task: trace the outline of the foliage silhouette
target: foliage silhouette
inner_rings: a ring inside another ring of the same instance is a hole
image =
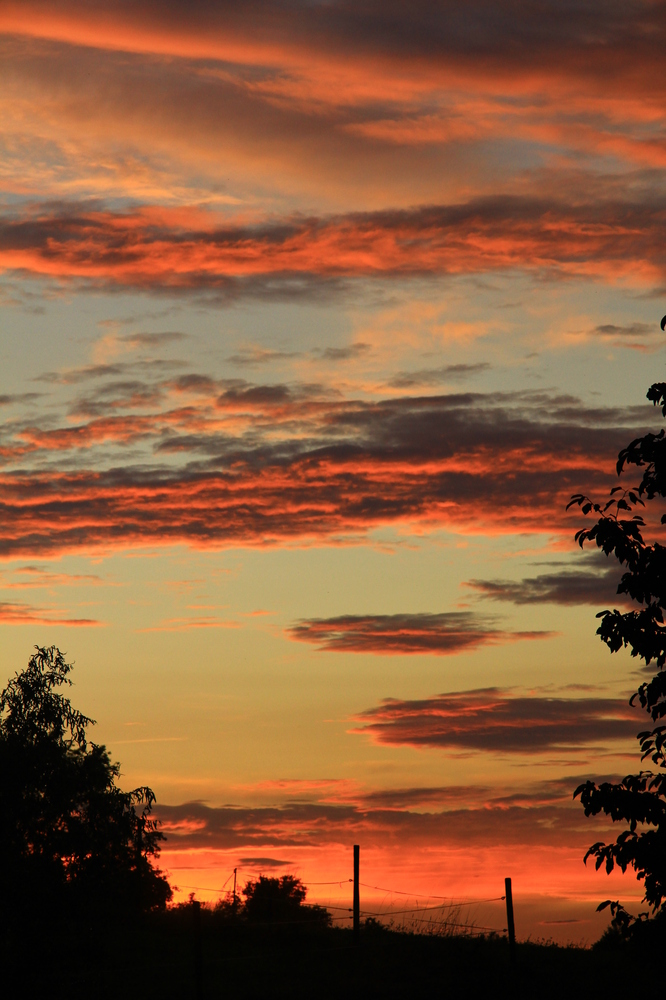
[[[274,878],[260,875],[258,879],[248,881],[242,891],[245,900],[242,910],[242,914],[248,922],[267,924],[305,924],[327,926],[331,923],[330,915],[324,907],[317,905],[304,905],[307,890],[300,879],[290,875]]]
[[[33,914],[47,919],[54,914],[71,917],[121,913],[125,915],[164,907],[172,892],[166,879],[152,864],[163,838],[150,814],[156,796],[148,786],[124,793],[116,785],[121,766],[112,762],[105,747],[87,741],[86,729],[95,722],[76,709],[58,689],[72,684],[68,676],[71,669],[60,650],[55,647],[36,647],[26,669],[15,675],[0,694],[0,914]]]
[[[595,525],[579,530],[575,537],[582,548],[586,542],[594,542],[607,556],[613,554],[625,569],[616,592],[627,596],[640,607],[629,611],[605,610],[596,615],[601,620],[597,633],[613,653],[625,648],[655,671],[652,679],[641,684],[629,702],[639,702],[654,725],[637,734],[643,761],[649,758],[659,771],[645,770],[626,776],[620,783],[586,781],[575,790],[574,797],[579,796],[587,816],[603,813],[614,821],[628,824],[612,844],[593,843],[584,858],[595,857],[597,871],[603,864],[609,874],[616,865],[624,872],[631,866],[644,887],[644,898],[654,914],[664,914],[666,897],[666,725],[659,722],[666,716],[666,630],[663,619],[666,606],[666,547],[657,540],[650,542],[643,538],[647,528],[645,518],[633,510],[666,498],[666,435],[664,430],[635,439],[619,453],[616,466],[618,477],[632,465],[643,471],[639,486],[627,489],[615,486],[604,504],[595,503],[582,494],[573,495],[566,509],[577,504],[585,515],[598,514]],[[614,932],[625,939],[639,933],[647,913],[633,918],[618,901],[606,900],[599,908],[611,907]],[[666,383],[654,383],[649,389],[646,397],[661,408],[666,418]],[[659,523],[666,524],[665,513],[653,527]]]

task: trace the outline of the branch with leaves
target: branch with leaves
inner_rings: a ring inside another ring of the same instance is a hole
[[[666,497],[666,434],[663,428],[658,434],[650,433],[635,439],[619,453],[616,470],[619,477],[631,466],[643,471],[640,483],[630,489],[614,486],[606,503],[597,503],[582,494],[573,495],[567,507],[578,506],[584,515],[597,515],[596,523],[575,533],[575,539],[581,547],[591,541],[608,556],[613,555],[624,569],[616,592],[634,601],[639,607],[626,611],[605,609],[596,616],[600,621],[597,633],[613,654],[623,648],[656,670],[652,679],[641,684],[630,700],[631,705],[638,702],[654,723],[666,716],[666,628],[663,617],[666,606],[666,547],[656,540],[651,542],[645,540],[646,519],[634,509]],[[666,773],[642,771],[617,783],[585,781],[576,790],[587,816],[603,814],[628,826],[612,844],[597,842],[586,852],[585,861],[594,856],[597,870],[604,866],[609,874],[617,865],[623,872],[632,867],[644,887],[644,898],[654,913],[663,909],[666,901]],[[637,733],[643,761],[648,759],[660,769],[666,768],[666,726],[660,725]],[[610,906],[614,925],[625,937],[634,921],[641,923],[643,918],[632,918],[617,901],[606,900],[598,909]],[[666,414],[666,383],[654,383],[646,396]],[[666,524],[666,514],[662,514],[660,524]]]

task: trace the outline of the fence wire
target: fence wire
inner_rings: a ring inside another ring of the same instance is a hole
[[[410,892],[359,882],[359,887],[407,899],[426,900],[426,904],[399,909],[394,909],[389,901],[378,909],[361,909],[359,915],[364,919],[370,918],[393,925],[395,917],[410,917],[410,930],[421,928],[431,932],[436,928],[453,933],[461,931],[468,934],[505,933],[507,929],[478,924],[469,912],[471,908],[484,904],[503,902],[506,895],[484,898],[469,898]],[[329,913],[331,921],[347,921],[353,919],[353,907],[331,902],[319,904],[329,911],[338,911],[338,915]],[[232,892],[226,888],[234,874],[232,870],[221,888],[180,883],[179,888],[230,896]],[[337,886],[342,889],[354,882],[352,878],[344,877],[339,879],[302,883],[306,889],[311,887]],[[236,873],[257,874],[257,868],[236,867]],[[436,919],[434,914],[440,911],[443,919]],[[467,910],[466,919],[462,919],[462,910]],[[404,919],[398,926],[407,929]],[[435,900],[442,901],[433,905],[426,905]],[[289,923],[299,923],[302,921],[289,921]]]

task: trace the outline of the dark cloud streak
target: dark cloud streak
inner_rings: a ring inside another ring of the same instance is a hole
[[[602,572],[568,569],[543,574],[515,581],[498,579],[484,580],[476,579],[467,581],[466,585],[477,591],[482,597],[498,601],[505,601],[520,605],[552,603],[567,606],[577,606],[581,604],[612,606],[627,603],[626,595],[618,595],[616,591],[622,571],[616,566],[611,565]]]
[[[574,532],[576,524],[564,505],[575,490],[605,491],[612,473],[611,458],[645,420],[645,408],[610,411],[586,407],[573,397],[518,393],[467,393],[386,399],[376,402],[348,400],[314,386],[278,384],[265,386],[191,373],[155,383],[101,381],[98,392],[77,402],[78,410],[92,418],[77,425],[7,428],[3,445],[4,472],[0,482],[0,556],[50,554],[75,548],[185,542],[195,545],[261,545],[308,538],[331,541],[399,522],[466,532]],[[541,579],[531,586],[544,595],[557,583]],[[164,395],[173,408],[149,411]],[[131,446],[135,453],[131,462],[124,451]]]
[[[387,383],[393,388],[408,389],[420,386],[431,386],[440,384],[444,382],[463,380],[469,377],[477,375],[489,370],[491,366],[486,361],[473,364],[456,364],[448,365],[437,368],[400,372]]]
[[[322,650],[386,655],[409,654],[426,654],[449,655],[475,649],[480,646],[524,639],[549,638],[553,633],[543,631],[529,632],[512,632],[497,628],[493,622],[469,612],[435,614],[409,613],[386,615],[349,615],[323,619],[305,619],[288,629],[289,638],[316,644]]]
[[[422,812],[369,800],[356,804],[292,803],[279,807],[212,807],[198,801],[179,805],[156,805],[156,817],[164,824],[168,849],[197,849],[261,851],[360,842],[369,848],[385,846],[395,850],[395,844],[416,846],[493,847],[512,845],[580,846],[581,854],[589,843],[589,826],[580,807],[571,801],[571,792],[568,787],[565,794],[526,794],[497,803],[481,794],[482,803]]]
[[[519,696],[495,687],[440,695],[425,699],[409,701],[386,699],[377,707],[361,713],[357,718],[362,726],[356,731],[369,735],[377,742],[393,745],[518,754],[577,748],[635,736],[640,721],[635,710],[624,700],[599,697],[571,699],[539,695]]]

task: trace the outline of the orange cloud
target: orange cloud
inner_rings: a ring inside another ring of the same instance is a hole
[[[351,10],[348,4],[254,3],[250,6],[191,2],[186,13],[175,5],[112,2],[101,8],[80,2],[27,0],[3,4],[9,117],[18,101],[39,121],[47,119],[57,142],[64,122],[76,144],[90,134],[105,145],[103,175],[119,135],[134,146],[162,145],[176,161],[188,158],[195,173],[202,159],[233,164],[238,175],[288,173],[311,185],[324,169],[329,185],[364,188],[365,202],[386,203],[379,190],[391,184],[401,205],[421,198],[414,191],[439,191],[442,159],[404,154],[410,146],[464,150],[460,163],[446,162],[457,192],[489,188],[489,145],[505,142],[514,158],[520,143],[524,166],[534,160],[534,146],[547,161],[556,150],[577,160],[581,156],[661,168],[666,156],[662,130],[664,91],[659,79],[665,27],[659,6],[649,2],[597,14],[584,4],[569,5],[565,26],[557,3],[516,3],[500,8],[471,2],[463,25],[454,3],[418,4]],[[119,155],[116,183],[135,192],[151,187],[144,157]],[[169,187],[163,176],[153,178],[153,189]],[[339,171],[340,149],[344,148],[346,171]],[[94,172],[82,151],[80,168]],[[80,71],[84,60],[93,66],[93,74]],[[104,180],[91,180],[94,191]]]
[[[572,92],[601,87],[619,95],[654,90],[664,23],[659,7],[646,1],[629,9],[606,8],[604,19],[584,4],[570,6],[565,24],[557,3],[542,4],[537,11],[524,1],[490,13],[484,3],[471,3],[463,24],[454,2],[440,3],[436,19],[425,0],[413,4],[408,12],[396,5],[384,8],[380,17],[373,5],[353,11],[346,3],[332,3],[323,8],[296,2],[276,7],[264,1],[246,8],[227,3],[191,2],[186,12],[174,4],[125,3],[119,0],[95,8],[79,0],[15,0],[3,3],[3,25],[6,32],[101,49],[222,62],[221,72],[230,72],[229,64],[282,69],[282,78],[249,80],[252,87],[267,89],[275,98],[292,95],[300,81],[313,83],[318,100],[413,100],[415,95],[448,86],[466,76],[495,80],[497,86],[511,90],[519,84],[544,89],[547,81],[574,79],[580,83]],[[625,64],[628,52],[635,56],[635,71]],[[335,82],[342,92],[325,91]]]
[[[34,450],[56,451],[88,447],[92,444],[107,441],[126,443],[145,436],[152,431],[150,419],[134,416],[130,417],[107,418],[91,421],[84,425],[53,430],[42,430],[36,427],[29,427],[19,431],[18,438],[26,442],[27,448],[23,451]]]
[[[55,573],[41,566],[30,565],[15,568],[11,574],[2,578],[1,583],[2,589],[8,590],[23,589],[46,589],[54,591],[63,587],[70,586],[78,587],[83,586],[88,587],[101,584],[102,578],[95,574],[81,574]]]

